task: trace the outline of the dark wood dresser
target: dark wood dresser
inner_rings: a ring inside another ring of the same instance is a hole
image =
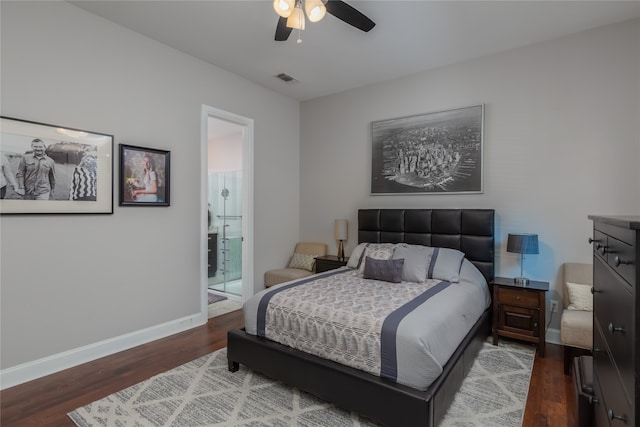
[[[635,411],[640,401],[640,342],[639,338],[640,326],[640,285],[636,267],[640,261],[638,246],[640,242],[640,216],[602,216],[590,215],[589,219],[593,220],[593,237],[589,239],[593,246],[594,341],[593,355],[594,363],[595,427],[607,426],[611,427],[636,426],[640,420]]]

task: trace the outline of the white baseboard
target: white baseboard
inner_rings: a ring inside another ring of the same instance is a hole
[[[5,369],[0,371],[0,390],[8,388],[88,362],[159,339],[205,324],[207,321],[206,310],[204,314],[200,313],[178,319],[81,347]]]
[[[546,337],[545,336],[546,342],[547,342],[555,344],[562,345],[560,333],[560,329],[554,329],[550,328],[547,330]]]

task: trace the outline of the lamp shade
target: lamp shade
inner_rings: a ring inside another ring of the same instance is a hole
[[[305,20],[304,13],[302,9],[300,4],[296,4],[291,13],[288,17],[286,23],[286,27],[302,30],[306,29],[305,28]]]
[[[347,240],[348,230],[348,224],[346,219],[336,219],[334,222],[334,236],[335,240]]]
[[[539,254],[538,241],[538,234],[509,234],[508,237],[507,248],[507,252],[517,253],[522,254]]]
[[[326,8],[322,0],[305,0],[305,9],[307,16],[311,22],[317,22],[321,20],[325,16],[326,12]]]
[[[274,0],[273,5],[274,9],[279,16],[286,18],[288,18],[291,14],[295,5],[295,0]]]

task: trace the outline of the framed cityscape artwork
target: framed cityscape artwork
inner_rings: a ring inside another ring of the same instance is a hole
[[[484,105],[466,107],[400,118],[372,122],[372,150],[371,191],[372,195],[391,194],[438,194],[483,193],[483,137]]]
[[[112,135],[6,117],[1,117],[0,154],[1,165],[0,182],[0,213],[4,215],[9,214],[113,214],[113,159],[114,139]]]

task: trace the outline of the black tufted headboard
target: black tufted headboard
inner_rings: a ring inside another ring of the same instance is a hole
[[[494,278],[494,210],[490,209],[360,209],[358,213],[358,242],[393,243],[406,243],[437,247],[453,248],[465,253],[467,259],[473,263],[482,273],[489,283]]]

